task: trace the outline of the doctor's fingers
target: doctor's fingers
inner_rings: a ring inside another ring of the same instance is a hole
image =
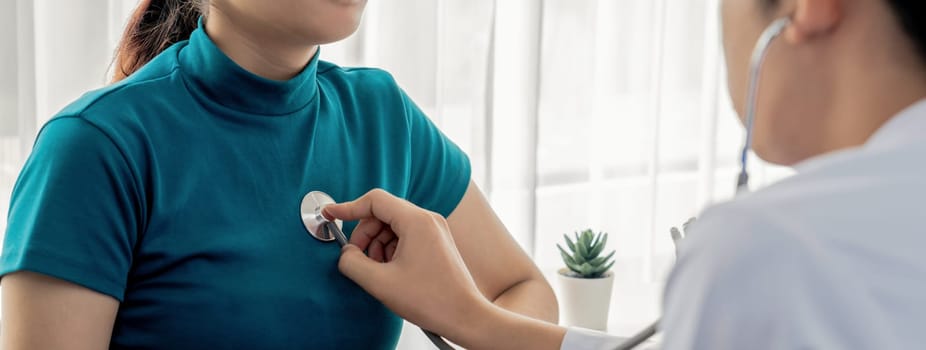
[[[396,238],[391,241],[386,245],[385,250],[385,262],[389,262],[393,260],[398,243],[398,239]]]
[[[362,219],[353,230],[349,239],[350,243],[365,251],[367,250],[371,243],[380,233],[387,226],[381,221],[375,218],[370,218],[366,219]]]
[[[350,239],[350,243],[367,252],[369,257],[380,262],[387,262],[392,254],[386,254],[385,247],[392,241],[397,239],[389,226],[376,219],[363,219],[352,232]]]
[[[452,286],[474,284],[451,237],[448,224],[438,214],[428,215],[428,219],[418,221],[414,237],[399,237],[387,243],[386,250],[393,254],[385,264],[373,259],[373,247],[380,243],[371,243],[370,258],[352,243],[344,246],[338,265],[339,269],[345,276],[354,281],[369,293],[402,315],[400,311],[410,303],[425,296],[420,295],[422,290],[439,290],[447,286]]]
[[[386,247],[391,241],[396,240],[396,236],[388,226],[385,226],[372,240],[369,246],[368,253],[370,258],[376,261],[382,262],[386,262],[390,260],[391,256],[386,254]]]
[[[329,205],[324,208],[323,212],[326,217],[351,221],[371,218],[375,218],[390,226],[395,233],[400,236],[413,233],[415,228],[423,222],[433,220],[433,213],[418,207],[409,202],[394,196],[381,189],[374,189],[354,201]]]
[[[378,253],[380,254],[373,258],[378,261],[387,262],[391,260],[391,255],[387,248],[390,243],[394,241],[397,241],[397,237],[388,226],[382,230],[379,235],[375,237],[371,246],[373,245],[377,246],[379,250]]]
[[[369,293],[378,299],[382,300],[385,287],[392,277],[386,273],[387,265],[373,260],[364,254],[362,250],[351,244],[343,246],[342,251],[338,264],[339,271]]]

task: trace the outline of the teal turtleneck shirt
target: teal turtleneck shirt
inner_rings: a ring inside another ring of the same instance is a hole
[[[299,209],[303,194],[316,189],[326,192],[339,201],[351,200],[376,187],[446,216],[454,210],[469,184],[470,169],[467,157],[430,122],[386,72],[374,69],[347,69],[313,58],[304,71],[289,81],[272,81],[250,74],[224,55],[200,27],[187,41],[174,45],[124,81],[84,95],[45,124],[14,189],[0,265],[0,274],[27,270],[63,279],[120,300],[111,345],[115,349],[394,349],[402,321],[336,270],[340,247],[312,239],[301,224]],[[347,223],[344,230],[349,233],[355,225]]]

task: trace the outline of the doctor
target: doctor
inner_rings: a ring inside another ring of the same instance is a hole
[[[759,156],[770,162],[794,166],[799,174],[778,184],[705,211],[680,248],[680,258],[669,279],[664,300],[664,349],[916,349],[926,345],[926,232],[922,220],[926,215],[926,4],[921,0],[724,0],[722,11],[730,90],[737,112],[744,115],[749,55],[761,32],[776,19],[788,17],[791,21],[769,51],[763,73],[753,144]],[[496,308],[478,292],[443,218],[377,190],[355,201],[326,208],[326,216],[365,221],[365,230],[355,231],[339,262],[341,271],[404,318],[468,348],[519,349],[609,349],[620,342],[607,336],[537,321]],[[400,239],[392,262],[376,263],[361,253],[375,236],[392,230]]]

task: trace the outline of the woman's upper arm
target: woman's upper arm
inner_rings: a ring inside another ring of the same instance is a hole
[[[543,279],[541,273],[509,234],[479,189],[471,179],[471,165],[465,153],[436,127],[405,93],[400,91],[408,123],[409,139],[410,170],[408,200],[419,206],[447,217],[456,244],[482,293],[490,299],[494,299],[518,283],[537,278]]]
[[[119,298],[123,297],[138,233],[143,224],[142,205],[144,201],[128,157],[109,135],[94,124],[80,117],[67,116],[54,119],[43,128],[14,188],[0,263],[2,280],[2,341],[5,349],[107,349],[110,340]]]
[[[2,348],[6,350],[33,349],[56,349],[93,350],[108,349],[119,302],[114,298],[59,279],[40,274],[22,271],[10,274],[2,277],[2,324],[0,331],[2,338]]]
[[[514,284],[537,277],[542,278],[542,275],[528,256],[511,236],[496,215],[481,191],[475,183],[471,182],[456,208],[447,219],[455,242],[466,264],[482,293],[492,300]]]
[[[22,271],[29,271],[55,277],[118,299],[124,296],[134,250],[138,243],[139,233],[144,226],[143,193],[130,164],[130,160],[112,138],[95,125],[79,117],[58,117],[48,123],[39,134],[34,148],[23,168],[12,193],[7,225],[0,263],[0,276]]]

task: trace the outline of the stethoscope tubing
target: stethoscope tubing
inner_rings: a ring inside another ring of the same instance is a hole
[[[760,84],[762,69],[771,44],[777,37],[781,35],[784,29],[791,23],[790,18],[785,17],[774,21],[762,34],[753,51],[750,62],[749,79],[749,83],[747,92],[745,125],[746,135],[740,156],[740,172],[737,179],[736,194],[748,192],[749,179],[748,166],[748,156],[752,146],[754,131],[754,126],[757,110],[757,102]]]

